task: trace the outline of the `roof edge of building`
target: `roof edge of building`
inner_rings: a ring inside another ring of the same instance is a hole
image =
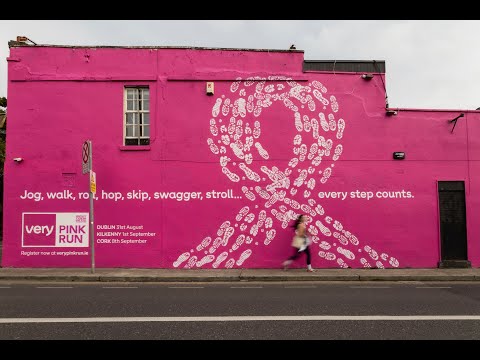
[[[41,47],[64,48],[79,48],[83,49],[88,48],[96,48],[119,49],[174,49],[197,50],[211,50],[234,51],[246,51],[269,52],[275,52],[304,53],[304,50],[292,49],[265,49],[243,48],[235,48],[213,47],[189,46],[159,46],[147,45],[143,46],[139,45],[130,46],[118,45],[65,45],[43,44],[38,44],[34,45],[28,44],[24,42],[20,42],[12,40],[8,42],[9,48],[16,47]]]

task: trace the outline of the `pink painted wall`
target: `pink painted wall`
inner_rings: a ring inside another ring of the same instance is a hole
[[[382,81],[378,74],[369,82],[354,74],[302,72],[303,52],[225,50],[32,47],[10,48],[9,66],[7,155],[5,163],[3,267],[90,267],[91,256],[87,237],[89,201],[78,194],[89,191],[89,176],[82,174],[81,151],[84,140],[93,141],[93,168],[97,177],[97,198],[94,204],[95,267],[178,268],[278,268],[291,253],[292,219],[298,212],[311,214],[310,229],[313,233],[312,260],[313,267],[436,267],[440,257],[440,243],[437,180],[464,180],[466,186],[468,257],[474,267],[480,266],[479,230],[475,225],[475,215],[479,210],[480,172],[476,164],[480,157],[480,112],[465,111],[452,134],[450,120],[461,111],[400,110],[396,116],[386,116]],[[139,152],[123,146],[123,90],[125,85],[148,85],[150,89],[151,119],[151,145]],[[75,233],[59,225],[73,226],[79,243],[55,243],[52,236]],[[198,199],[154,199],[157,191],[172,197],[184,193],[196,193]],[[71,199],[48,199],[48,193],[70,191]],[[126,198],[131,191],[148,193],[146,200]],[[393,151],[406,151],[405,161],[391,160]],[[215,95],[206,96],[206,81],[214,81]],[[101,198],[104,193],[119,193],[123,198],[116,200]],[[397,192],[398,198],[380,198],[378,192]],[[232,198],[207,198],[213,190]],[[361,192],[370,193],[372,198],[357,198]],[[306,261],[301,257],[294,266],[303,267]],[[11,160],[17,156],[24,159],[20,164]],[[336,191],[340,198],[325,197]]]

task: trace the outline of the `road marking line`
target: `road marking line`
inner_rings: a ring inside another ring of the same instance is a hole
[[[9,286],[0,286],[0,288],[12,288]]]
[[[443,287],[439,286],[440,287],[433,287],[423,286],[421,287],[415,287],[418,289],[437,289],[452,288],[447,286]]]
[[[40,286],[35,288],[42,289],[59,289],[72,288],[74,287],[69,287],[53,286],[50,287],[48,286],[41,287]]]
[[[109,287],[102,287],[105,289],[126,289],[135,288],[139,288],[137,287],[116,287],[113,286]]]
[[[175,289],[194,289],[205,288],[203,287],[195,287],[179,286],[172,286],[168,288]]]
[[[237,286],[232,286],[229,288],[245,289],[260,288],[264,288],[261,286],[241,286],[235,287]]]
[[[392,288],[389,286],[350,286],[350,288],[368,289],[375,289],[379,288],[377,289]]]
[[[285,288],[290,288],[294,289],[303,288],[316,288],[316,286],[285,286]]]
[[[383,315],[366,315],[364,316],[215,316],[193,317],[101,317],[79,318],[0,318],[0,324],[23,323],[102,323],[125,322],[230,322],[253,321],[420,321],[469,320],[480,321],[480,315],[413,315],[409,316]]]

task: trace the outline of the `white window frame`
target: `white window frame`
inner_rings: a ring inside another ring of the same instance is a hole
[[[150,132],[151,128],[150,109],[150,91],[149,86],[125,86],[123,96],[124,109],[123,114],[123,146],[145,146],[150,144]],[[145,94],[144,90],[148,90],[148,101],[149,105],[147,110],[144,109],[143,103]],[[133,124],[127,124],[127,120],[128,114],[133,114],[133,118],[139,119],[137,122],[133,121]],[[128,107],[128,100],[136,103],[133,109],[129,110]],[[128,92],[133,90],[134,93],[133,99],[128,99]],[[127,136],[127,128],[131,128],[131,135]],[[147,114],[149,119],[148,123],[145,123],[145,115]],[[145,131],[148,127],[148,135],[145,135]],[[136,139],[135,143],[131,142]]]

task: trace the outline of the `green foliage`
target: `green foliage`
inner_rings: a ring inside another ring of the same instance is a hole
[[[3,169],[5,157],[5,142],[1,137],[0,140],[0,170],[3,174]]]
[[[4,97],[0,97],[0,107],[6,108],[7,106],[7,98]]]

